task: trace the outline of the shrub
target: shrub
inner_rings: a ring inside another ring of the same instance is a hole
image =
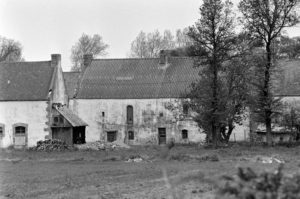
[[[283,165],[280,165],[274,173],[270,172],[264,172],[260,174],[255,173],[250,167],[245,169],[239,168],[237,175],[235,177],[223,176],[226,181],[222,186],[220,186],[216,196],[216,198],[246,199],[293,199],[300,198],[300,175],[296,174],[290,177],[284,176],[282,171]]]

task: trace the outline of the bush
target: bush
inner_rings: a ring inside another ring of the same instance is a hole
[[[270,172],[264,172],[260,174],[255,173],[251,168],[243,169],[239,168],[237,176],[233,177],[227,176],[223,176],[226,181],[222,186],[220,186],[216,196],[216,198],[246,199],[295,199],[300,198],[300,175],[296,174],[290,177],[284,176],[282,171],[283,165],[280,165],[274,173]]]

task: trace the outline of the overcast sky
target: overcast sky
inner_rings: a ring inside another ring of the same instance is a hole
[[[151,32],[157,29],[161,32],[166,29],[170,30],[175,34],[175,29],[180,29],[194,24],[199,17],[199,7],[202,1],[200,0],[0,0],[0,35],[19,41],[23,47],[23,56],[27,61],[50,60],[50,54],[57,53],[62,54],[62,62],[64,70],[69,70],[71,65],[70,58],[70,52],[72,47],[83,33],[91,34],[98,34],[102,36],[105,43],[109,45],[107,58],[125,58],[129,52],[131,43],[142,29],[145,32]],[[290,36],[300,36],[300,26],[287,31]]]

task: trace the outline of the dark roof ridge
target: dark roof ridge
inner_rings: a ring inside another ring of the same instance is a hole
[[[63,71],[63,73],[82,73],[79,71]]]
[[[51,62],[51,60],[47,60],[49,61],[6,61],[0,62],[0,64],[3,63],[7,64],[14,63],[42,63]]]
[[[97,58],[95,59],[94,57],[93,61],[97,61],[108,60],[148,60],[155,59],[159,59],[158,57],[156,58]],[[168,58],[183,59],[193,59],[193,57],[183,56],[171,56]]]

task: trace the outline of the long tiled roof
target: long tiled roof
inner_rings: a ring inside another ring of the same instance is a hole
[[[190,84],[199,78],[198,73],[199,69],[193,67],[193,59],[184,57],[170,57],[168,67],[164,69],[159,63],[159,59],[155,58],[137,59],[105,59],[93,60],[90,66],[88,66],[83,75],[76,98],[87,99],[137,99],[160,98],[174,98],[181,97],[189,88]],[[300,59],[288,60],[279,60],[280,72],[275,82],[275,95],[286,96],[300,96]],[[64,73],[69,95],[72,98],[79,77],[79,73]]]
[[[168,65],[161,65],[158,58],[134,59],[107,59],[93,60],[91,64],[87,68],[84,73],[81,82],[77,98],[82,99],[136,99],[159,98],[177,98],[182,96],[187,90],[193,81],[198,78],[198,69],[193,67],[193,59],[184,57],[172,57],[168,59]]]
[[[75,90],[77,86],[80,75],[80,72],[63,72],[63,74],[66,86],[67,93],[70,99],[71,98],[75,95],[74,94]]]
[[[0,63],[0,101],[21,101],[46,100],[48,95],[50,85],[52,76],[54,69],[51,65],[51,61],[46,61],[42,62],[16,62],[8,63],[4,62]]]

